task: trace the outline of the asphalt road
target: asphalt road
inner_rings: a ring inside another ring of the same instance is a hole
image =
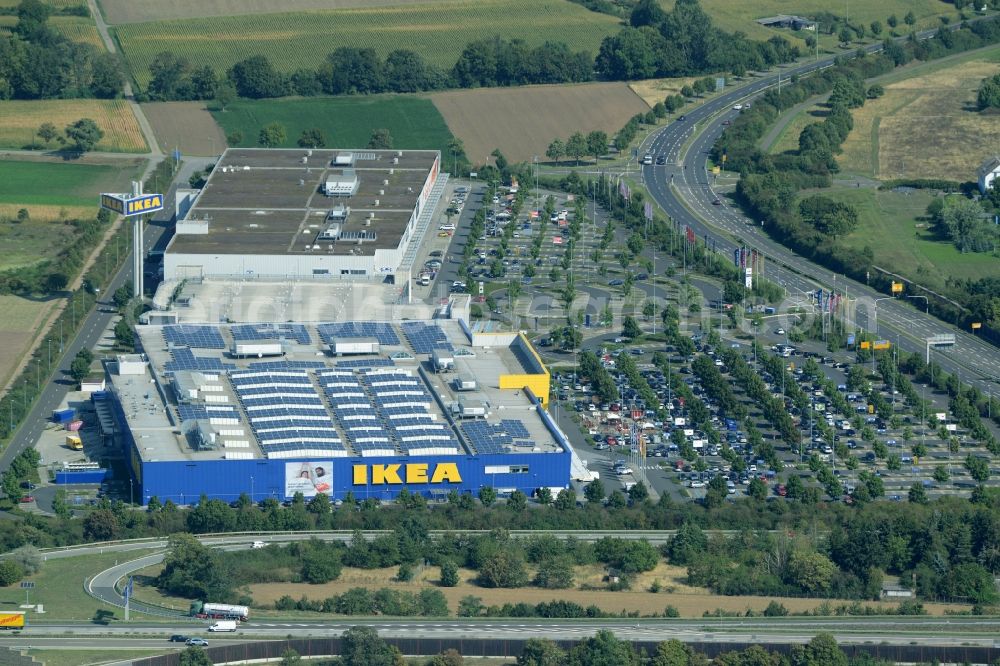
[[[731,107],[753,99],[777,84],[779,75],[768,75],[742,88],[721,95],[689,113],[684,121],[675,121],[650,137],[641,149],[667,157],[667,166],[643,166],[642,177],[653,198],[668,215],[682,225],[690,226],[699,239],[707,238],[727,257],[739,246],[748,246],[762,250],[767,257],[765,277],[784,287],[792,298],[817,288],[834,289],[858,301],[855,319],[877,334],[909,351],[925,353],[925,338],[938,333],[953,333],[957,339],[954,347],[933,349],[931,357],[947,371],[959,374],[961,379],[984,390],[997,391],[996,381],[1000,376],[1000,350],[976,337],[925,313],[922,299],[885,299],[884,294],[804,259],[773,240],[751,221],[725,201],[720,206],[712,203],[719,198],[708,170],[708,152],[724,129],[722,122],[739,114]],[[832,65],[833,57],[781,70],[780,76],[784,82],[793,74],[799,75]],[[922,40],[934,34],[929,31],[919,35]],[[881,47],[871,46],[869,52]]]
[[[116,314],[113,308],[96,307],[87,312],[77,312],[78,316],[84,318],[76,336],[67,343],[57,368],[44,386],[34,405],[6,448],[0,455],[0,472],[7,469],[14,458],[23,450],[34,445],[39,438],[54,410],[59,408],[67,393],[75,387],[68,374],[71,362],[80,349],[94,349]],[[146,252],[167,242],[169,238],[168,230],[172,229],[172,212],[174,208],[174,197],[178,183],[185,187],[191,174],[203,168],[208,160],[198,160],[183,163],[167,195],[165,209],[157,214],[145,228],[144,239]],[[98,296],[106,302],[119,287],[131,280],[132,272],[132,255],[130,250],[122,266],[104,292]]]

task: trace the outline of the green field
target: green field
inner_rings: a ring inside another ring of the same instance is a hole
[[[933,196],[929,191],[916,190],[906,194],[862,188],[825,190],[820,193],[833,199],[855,205],[859,212],[859,227],[843,241],[850,246],[860,248],[867,245],[875,252],[875,265],[892,267],[908,277],[930,288],[942,288],[948,277],[976,279],[992,275],[1000,275],[1000,262],[994,256],[983,253],[961,253],[948,240],[939,240],[933,232],[926,228],[925,211]]]
[[[148,66],[157,53],[167,50],[186,56],[195,64],[208,63],[220,71],[249,56],[264,54],[280,71],[291,72],[298,68],[316,68],[330,52],[341,46],[372,48],[382,57],[401,47],[415,51],[433,65],[450,69],[469,41],[494,37],[519,38],[533,46],[549,41],[564,41],[574,50],[588,50],[595,55],[603,38],[620,30],[619,20],[563,0],[470,0],[462,3],[419,3],[388,7],[362,8],[327,11],[248,15],[129,24],[115,27],[115,34],[134,78],[143,88],[148,81]]]
[[[138,175],[138,165],[131,161],[120,161],[121,166],[10,160],[0,160],[0,204],[32,204],[54,206],[79,206],[84,205],[97,207],[99,193],[104,192],[128,191],[130,180]]]
[[[388,128],[394,140],[393,147],[401,149],[436,149],[448,156],[447,145],[452,136],[439,112],[430,100],[409,96],[392,96],[385,95],[324,98],[302,98],[277,100],[241,101],[228,107],[226,111],[212,113],[228,136],[239,131],[244,139],[236,145],[246,147],[255,145],[261,128],[272,122],[280,123],[286,130],[285,147],[294,147],[303,130],[317,127],[325,133],[327,147],[357,147],[367,145],[373,128]]]
[[[104,569],[129,559],[139,558],[151,551],[131,551],[126,554],[117,553],[95,554],[45,561],[39,573],[28,578],[37,584],[30,592],[30,604],[44,604],[45,616],[37,616],[28,610],[28,622],[36,624],[43,620],[91,620],[98,609],[113,612],[119,620],[123,615],[123,611],[103,604],[88,595],[83,588],[85,580]],[[0,610],[17,610],[20,605],[25,603],[25,591],[16,586],[0,587]]]
[[[162,650],[126,648],[106,648],[101,650],[47,649],[28,649],[27,654],[44,666],[88,666],[108,663],[110,659],[119,660],[136,659],[158,655],[181,649],[180,647],[172,647],[165,644]]]

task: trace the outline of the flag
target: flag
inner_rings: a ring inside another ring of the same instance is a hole
[[[696,238],[694,232],[690,226],[686,226],[686,237],[689,243],[693,244],[696,242]]]
[[[745,269],[746,267],[747,251],[745,247],[740,249],[740,267]]]
[[[553,244],[560,245],[563,243],[563,238],[560,236],[554,236],[552,240]]]
[[[623,181],[619,181],[619,192],[620,196],[624,197],[626,196],[625,191],[626,193],[626,183]]]
[[[645,202],[644,211],[646,219],[652,221],[653,219],[653,207],[650,201]]]
[[[758,257],[758,253],[755,248],[752,252],[752,257],[751,262],[754,272],[757,272],[758,266],[757,267]]]
[[[625,193],[624,195],[626,200],[630,200],[631,196],[630,188],[626,183],[625,185]]]
[[[734,248],[734,265],[737,267],[741,266],[740,265],[740,255],[741,253],[740,248],[736,248],[735,250]]]

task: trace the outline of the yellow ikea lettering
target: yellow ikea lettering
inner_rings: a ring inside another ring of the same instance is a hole
[[[372,485],[387,484],[402,484],[399,474],[401,464],[390,464],[388,465],[372,465]]]
[[[370,466],[371,476],[369,480],[369,465],[353,465],[352,470],[353,485],[388,485],[402,485],[405,477],[405,484],[419,484],[462,483],[462,478],[456,463],[438,463],[431,472],[431,465],[424,463],[412,463],[404,464],[374,464]]]
[[[428,483],[428,464],[410,464],[406,466],[406,481],[408,484],[419,483]]]
[[[444,481],[460,483],[462,480],[456,463],[440,463],[435,469],[430,483],[440,483]]]

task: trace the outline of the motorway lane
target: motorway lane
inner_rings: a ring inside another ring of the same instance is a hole
[[[7,447],[0,455],[0,471],[6,470],[15,456],[37,442],[53,411],[58,408],[73,385],[69,377],[69,367],[77,352],[82,349],[93,349],[117,314],[111,309],[104,313],[99,306],[86,313],[81,312],[77,315],[85,318],[76,336],[65,345],[65,351],[52,377],[48,378],[43,390]],[[168,231],[173,229],[171,218],[174,205],[173,201],[178,184],[188,188],[188,178],[196,171],[202,169],[209,160],[184,161],[167,194],[165,210],[156,214],[153,219],[145,228],[144,241],[147,252],[169,236]],[[131,250],[129,251],[122,266],[100,297],[107,301],[119,287],[131,280],[132,270]]]
[[[874,323],[874,312],[866,312],[865,301],[871,303],[885,295],[844,276],[834,276],[829,270],[808,261],[772,240],[742,214],[726,205],[712,205],[717,196],[707,169],[708,152],[724,128],[721,121],[734,117],[733,105],[753,98],[776,84],[779,77],[772,75],[710,101],[688,114],[686,121],[676,121],[650,137],[641,149],[658,154],[666,154],[670,163],[664,167],[645,166],[642,173],[644,181],[652,196],[669,216],[683,225],[690,226],[699,238],[708,237],[719,251],[730,257],[735,248],[746,245],[762,250],[768,259],[766,277],[785,287],[791,297],[821,287],[845,293],[852,299],[861,297],[860,315]],[[956,334],[956,345],[947,351],[933,350],[934,357],[946,371],[962,374],[964,379],[984,390],[1000,375],[1000,350],[954,327],[926,314],[911,301],[885,300],[878,305],[878,333],[909,351],[925,351],[924,338],[937,333],[947,332]],[[832,65],[832,57],[780,72],[782,79]],[[919,36],[926,38],[933,34],[927,31]]]

